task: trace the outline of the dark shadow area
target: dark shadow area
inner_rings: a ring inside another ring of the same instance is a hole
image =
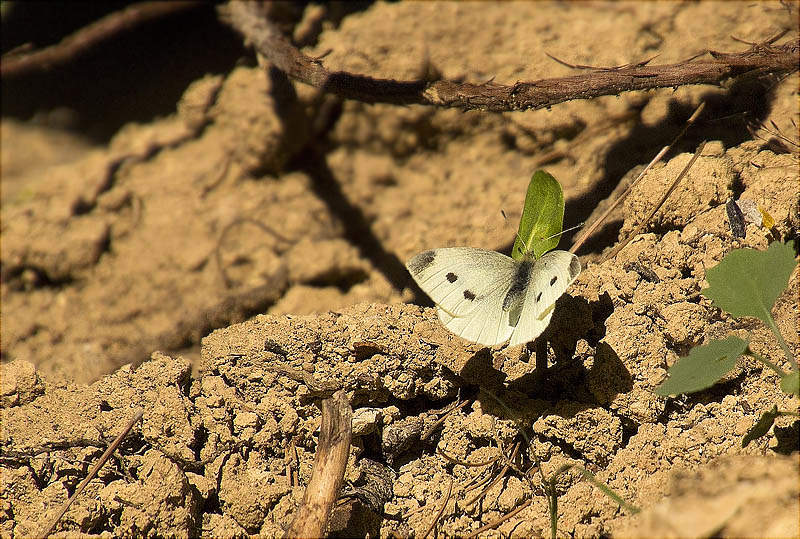
[[[504,382],[508,375],[495,368],[492,362],[492,356],[490,348],[484,348],[475,354],[465,363],[458,375],[469,385],[483,388],[496,393],[503,391]]]
[[[629,392],[633,386],[632,377],[619,357],[609,345],[599,342],[605,335],[605,324],[613,309],[610,297],[605,293],[599,300],[591,302],[579,297],[564,296],[559,299],[551,323],[545,331],[529,348],[530,358],[535,358],[537,365],[535,371],[506,383],[507,375],[492,364],[493,357],[489,348],[481,349],[468,360],[459,374],[467,386],[475,389],[479,388],[487,395],[484,410],[493,410],[504,417],[510,412],[513,418],[527,416],[541,408],[543,401],[555,402],[565,400],[584,404],[589,408],[609,402],[619,393]],[[580,339],[585,339],[596,348],[594,361],[590,370],[574,358],[577,344]],[[498,405],[497,399],[502,399],[504,406]]]
[[[775,452],[784,455],[789,455],[800,451],[800,419],[785,427],[775,426],[772,430],[777,441],[777,445],[771,449]]]
[[[2,86],[2,116],[27,121],[35,115],[56,110],[66,111],[57,122],[60,127],[79,132],[101,145],[128,122],[147,123],[158,117],[174,113],[178,101],[189,84],[207,74],[227,73],[246,53],[240,36],[218,21],[214,3],[200,3],[197,7],[176,12],[158,19],[148,21],[113,36],[65,63],[54,66],[49,70],[16,77],[5,77]],[[36,47],[51,45],[97,19],[127,6],[132,2],[74,2],[58,3],[20,2],[3,19],[3,51],[30,42]]]
[[[65,62],[44,70],[18,76],[4,77],[2,83],[2,116],[27,121],[40,113],[42,123],[82,134],[98,144],[103,144],[128,122],[146,123],[175,112],[177,104],[188,85],[208,74],[226,74],[241,62],[256,65],[253,51],[245,47],[241,36],[219,20],[216,9],[223,1],[204,2],[155,19],[148,20],[118,32]],[[3,53],[28,44],[35,50],[50,46],[103,17],[137,3],[133,1],[114,1],[108,2],[76,1],[72,2],[10,2],[4,8],[1,37]],[[324,23],[338,25],[346,15],[369,8],[371,1],[353,2],[331,2],[324,4],[325,15],[303,34],[304,45],[315,43]],[[303,16],[307,1],[266,3],[264,8],[275,25],[288,36]]]
[[[741,394],[743,385],[748,377],[748,374],[742,370],[736,375],[718,382],[706,389],[692,393],[686,394],[681,394],[668,398],[664,410],[660,415],[658,421],[661,423],[666,424],[674,414],[682,414],[694,407],[698,405],[708,405],[714,403],[720,404],[727,395],[734,395]]]
[[[603,381],[602,400],[609,403],[618,393],[630,391],[632,387],[632,378],[622,362],[610,346],[599,342],[605,335],[606,320],[613,311],[610,296],[606,293],[596,301],[590,302],[583,298],[566,295],[559,298],[550,325],[532,345],[535,354],[536,370],[508,383],[508,391],[517,391],[536,398],[554,401],[566,399],[577,402],[584,402],[591,406],[599,404],[595,390],[590,391],[588,383],[596,385],[603,377],[609,377],[607,381]],[[590,371],[575,359],[577,343],[584,338],[590,345],[596,348],[594,365]]]

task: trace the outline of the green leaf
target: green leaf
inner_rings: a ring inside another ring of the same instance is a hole
[[[749,249],[736,249],[727,254],[719,264],[707,271],[706,278],[710,286],[702,291],[703,295],[712,300],[715,306],[728,312],[735,317],[748,316],[758,318],[772,328],[771,309],[778,296],[783,292],[796,265],[792,241],[786,243],[774,242],[764,251]]]
[[[786,375],[781,378],[780,387],[785,393],[800,396],[800,372],[795,371]]]
[[[537,259],[547,252],[557,247],[562,232],[564,209],[564,201],[562,189],[557,180],[547,172],[541,170],[534,173],[529,184],[519,226],[518,235],[512,250],[512,257],[516,260],[522,260],[528,252],[532,252]]]
[[[680,359],[669,369],[669,377],[660,386],[655,389],[656,394],[664,396],[695,392],[710,387],[735,367],[738,357],[743,354],[749,342],[734,336],[730,336],[722,340],[712,340],[706,344],[692,348],[688,356]]]
[[[771,410],[763,413],[757,422],[745,435],[742,440],[742,448],[746,447],[750,442],[765,435],[773,425],[774,421],[780,414],[777,409],[777,406],[773,406]]]

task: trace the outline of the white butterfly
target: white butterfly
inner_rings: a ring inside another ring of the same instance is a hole
[[[467,247],[431,249],[420,253],[407,262],[406,267],[418,284],[435,302],[440,320],[452,332],[470,341],[489,346],[499,345],[510,339],[510,346],[527,343],[540,335],[549,324],[556,301],[581,272],[581,266],[578,257],[567,251],[556,250],[547,253],[537,260],[529,252],[521,262],[494,251]]]

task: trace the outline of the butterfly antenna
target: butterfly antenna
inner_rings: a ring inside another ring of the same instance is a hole
[[[565,229],[560,232],[543,239],[543,241],[545,241],[564,234],[565,233],[573,230],[578,229],[584,226],[585,222],[578,223],[580,224],[574,226],[567,229]]]

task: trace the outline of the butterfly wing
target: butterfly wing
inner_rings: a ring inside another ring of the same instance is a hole
[[[510,288],[519,264],[509,257],[494,251],[464,247],[426,250],[408,261],[407,268],[422,290],[426,292],[436,304],[439,318],[449,330],[465,339],[485,345],[492,346],[505,342],[515,329],[510,325],[508,312],[503,305],[505,296]]]
[[[511,335],[510,346],[527,343],[539,336],[549,324],[556,301],[567,289],[580,273],[581,267],[579,260],[575,255],[566,251],[555,250],[546,254],[536,261],[531,272],[521,311],[518,322]]]

